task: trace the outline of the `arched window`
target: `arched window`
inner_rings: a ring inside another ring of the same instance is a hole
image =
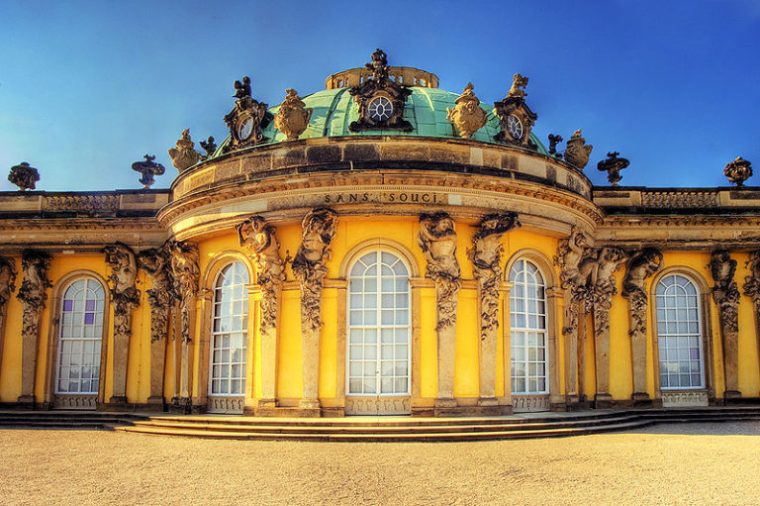
[[[56,379],[55,386],[55,394],[97,394],[99,386],[101,347],[104,329],[104,304],[105,292],[102,284],[93,278],[85,277],[74,280],[65,291],[61,307]]]
[[[671,274],[663,277],[656,286],[656,310],[659,356],[660,382],[662,390],[673,389],[704,388],[704,352],[702,344],[702,326],[698,291],[694,283],[683,274]]]
[[[411,332],[410,319],[410,289],[408,268],[400,258],[386,251],[374,251],[359,258],[350,270],[349,295],[349,312],[348,395],[409,395],[410,347]]]
[[[211,349],[212,354],[209,395],[230,396],[242,396],[245,392],[247,332],[248,324],[248,295],[246,286],[249,282],[248,272],[244,264],[238,261],[230,264],[221,271],[217,278],[214,291],[214,300],[212,324]]]
[[[536,265],[528,260],[520,259],[513,264],[508,278],[512,285],[510,296],[510,320],[511,370],[512,392],[516,394],[548,394],[547,369],[547,309],[544,278]]]

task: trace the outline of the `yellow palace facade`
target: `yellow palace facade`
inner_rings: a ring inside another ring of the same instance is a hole
[[[147,188],[163,168],[149,157],[134,165],[147,189],[77,193],[33,191],[37,171],[25,163],[13,168],[10,177],[23,191],[0,194],[0,406],[44,409],[161,410],[291,416],[498,414],[620,406],[699,406],[760,400],[758,324],[760,309],[760,189],[742,186],[752,169],[742,158],[728,164],[725,173],[737,186],[718,188],[647,188],[616,185],[628,162],[612,152],[597,167],[608,172],[613,186],[593,187],[583,171],[593,152],[578,129],[566,142],[552,134],[548,149],[530,131],[538,117],[525,102],[527,79],[517,73],[505,97],[491,106],[482,103],[469,84],[461,94],[440,90],[435,74],[408,67],[390,67],[379,49],[368,65],[329,76],[325,89],[302,98],[292,89],[278,107],[254,99],[248,78],[236,82],[233,108],[225,117],[231,135],[217,147],[211,138],[201,143],[202,156],[186,130],[169,153],[178,173],[168,191]]]

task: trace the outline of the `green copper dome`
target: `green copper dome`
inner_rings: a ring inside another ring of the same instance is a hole
[[[413,125],[412,131],[406,132],[395,130],[372,130],[352,133],[349,129],[350,123],[358,119],[358,107],[346,88],[326,89],[302,98],[307,108],[311,108],[312,112],[307,129],[300,135],[299,139],[326,137],[378,135],[446,138],[459,139],[447,117],[447,109],[455,107],[455,101],[459,94],[435,88],[411,86],[411,93],[406,102],[403,118]],[[498,143],[493,139],[499,130],[499,120],[493,113],[492,106],[480,102],[488,117],[487,124],[472,136],[472,140],[494,144]],[[285,135],[276,129],[272,120],[262,132],[268,140],[258,146],[282,142],[286,140]],[[531,139],[537,144],[539,153],[548,154],[546,147],[531,133]],[[268,109],[274,115],[278,111],[279,105]],[[220,147],[216,154],[221,154],[221,148],[229,141],[229,137]]]

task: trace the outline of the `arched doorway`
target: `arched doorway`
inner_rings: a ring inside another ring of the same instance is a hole
[[[411,310],[409,269],[399,256],[383,249],[362,254],[349,269],[347,362],[346,385],[346,414],[377,415],[407,414],[411,412],[410,398],[411,394]]]

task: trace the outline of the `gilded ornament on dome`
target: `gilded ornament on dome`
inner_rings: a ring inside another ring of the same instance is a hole
[[[181,138],[177,140],[176,147],[168,149],[168,153],[171,159],[173,166],[181,172],[194,165],[200,160],[200,154],[194,149],[194,145],[189,132],[189,128],[182,131]]]
[[[724,169],[724,175],[728,178],[730,182],[735,184],[740,187],[743,186],[745,181],[750,178],[753,174],[751,163],[740,156],[737,156],[735,160],[727,164]]]
[[[572,165],[582,170],[588,163],[593,146],[585,144],[585,138],[582,137],[582,133],[580,129],[577,129],[566,143],[566,150],[564,156],[565,160]]]
[[[468,83],[463,92],[455,101],[456,107],[447,109],[448,115],[448,119],[453,125],[461,138],[466,139],[471,138],[474,133],[485,125],[487,120],[487,116],[484,110],[480,106],[480,101],[473,92],[474,87],[472,83]]]
[[[146,154],[143,161],[137,161],[132,164],[132,169],[140,173],[142,175],[139,181],[147,190],[155,181],[154,176],[159,175],[163,175],[165,171],[164,165],[155,162],[155,155],[148,155]]]
[[[286,135],[287,140],[296,140],[307,128],[312,111],[312,109],[305,107],[305,104],[294,89],[287,89],[285,98],[281,104],[278,112],[275,117],[275,127]]]
[[[32,167],[27,162],[23,162],[20,164],[12,167],[8,176],[8,180],[19,188],[19,191],[33,190],[36,188],[36,184],[40,179],[39,173],[37,169]]]

